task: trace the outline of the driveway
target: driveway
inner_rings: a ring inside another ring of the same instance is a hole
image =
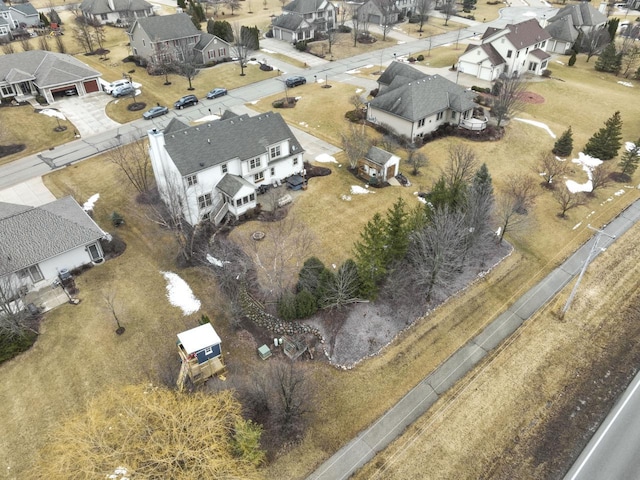
[[[39,206],[56,200],[55,196],[51,193],[43,183],[42,178],[39,176],[15,185],[6,189],[0,190],[0,202],[4,202],[32,206]]]
[[[66,97],[60,99],[51,104],[51,108],[55,108],[62,112],[65,116],[76,128],[78,134],[82,137],[89,137],[120,126],[120,124],[110,119],[105,112],[105,107],[113,98],[109,95],[103,92],[96,92],[80,97],[78,96]]]

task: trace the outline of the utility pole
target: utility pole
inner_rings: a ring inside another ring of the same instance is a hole
[[[617,238],[613,235],[610,235],[602,230],[595,228],[588,224],[588,228],[589,228],[597,232],[595,240],[589,253],[584,263],[578,278],[562,311],[562,317],[567,312],[570,307],[579,286],[582,278],[594,254],[597,250],[597,246],[601,235],[605,235],[613,239]]]

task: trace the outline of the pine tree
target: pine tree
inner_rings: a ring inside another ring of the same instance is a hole
[[[618,18],[611,18],[607,23],[607,30],[609,34],[612,43],[613,43],[619,26],[620,19]]]
[[[207,24],[207,32],[218,37],[219,38],[230,43],[234,41],[233,29],[230,23],[226,21],[215,21],[210,19]]]
[[[596,61],[594,68],[598,71],[618,74],[622,65],[622,53],[618,53],[614,42],[610,42],[603,50]]]
[[[49,19],[46,16],[43,12],[40,12],[39,15],[40,22],[46,27],[49,27],[50,25]]]
[[[373,218],[369,221],[362,232],[360,241],[356,242],[354,246],[355,257],[361,284],[360,295],[366,298],[375,298],[378,284],[386,276],[386,246],[385,223],[380,213],[376,213]]]
[[[632,176],[635,172],[640,162],[640,139],[638,139],[636,143],[622,155],[621,160],[618,165],[621,169],[621,173],[625,175]]]
[[[575,51],[572,51],[571,55],[568,61],[568,66],[574,66],[575,62],[576,64],[577,55]]]
[[[573,145],[572,130],[570,126],[556,141],[552,150],[552,153],[560,157],[566,157],[570,155],[573,149]]]
[[[407,219],[406,204],[402,198],[399,198],[387,212],[386,221],[386,251],[387,255],[386,262],[387,266],[392,261],[404,258],[408,245],[408,240]]]
[[[605,127],[602,128],[591,137],[584,148],[584,153],[600,160],[610,160],[616,156],[622,144],[622,136],[621,132],[622,126],[622,121],[620,117],[620,112],[616,111],[613,116],[608,119],[605,123]]]

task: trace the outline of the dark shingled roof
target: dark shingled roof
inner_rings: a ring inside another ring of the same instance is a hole
[[[82,209],[72,197],[66,197],[36,208],[0,202],[0,275],[4,275],[20,270],[79,247],[89,244],[103,237],[104,233]]]
[[[486,54],[489,60],[493,66],[504,64],[506,61],[500,54],[491,43],[487,43],[480,45],[468,45],[465,51],[467,53],[479,48]]]
[[[394,155],[386,151],[375,146],[370,147],[370,148],[365,156],[366,159],[382,167],[383,167],[388,160]]]
[[[190,128],[190,126],[177,117],[173,117],[163,131],[165,135],[171,134],[175,132]]]
[[[225,194],[233,198],[241,189],[244,186],[248,187],[254,191],[256,187],[241,177],[230,174],[225,174],[215,187]]]
[[[25,3],[23,4],[14,4],[13,3],[12,8],[18,11],[27,16],[36,16],[38,15],[38,11],[29,3]]]
[[[185,176],[237,158],[244,160],[259,156],[267,152],[269,147],[289,139],[292,155],[303,151],[301,146],[282,117],[279,113],[268,112],[252,117],[245,115],[169,132],[164,132],[165,148],[181,174]]]
[[[549,23],[545,28],[545,29],[551,36],[553,38],[571,43],[575,42],[579,35],[579,30],[573,26],[571,15],[567,15],[557,18],[554,17],[554,21]]]
[[[16,81],[22,79],[33,79],[37,86],[42,88],[75,82],[88,78],[101,76],[99,72],[91,68],[69,55],[39,50],[29,51],[0,56],[0,81]]]
[[[202,32],[196,29],[190,17],[185,13],[160,16],[154,16],[139,18],[134,22],[129,32],[131,34],[138,24],[147,34],[152,42],[165,41],[193,36],[200,36]]]
[[[323,5],[329,3],[325,0],[294,0],[283,7],[283,11],[301,14],[303,15],[305,14],[317,12]]]
[[[390,85],[394,78],[401,76],[407,79],[407,81],[420,79],[428,75],[410,66],[400,62],[394,61],[389,65],[378,79],[378,83],[381,85]]]
[[[113,0],[114,9],[110,8],[108,0],[83,0],[80,6],[80,11],[87,12],[93,15],[105,14],[113,12],[139,11],[144,10],[151,10],[153,6],[144,0]]]
[[[570,16],[573,25],[577,27],[586,26],[595,26],[607,22],[607,17],[597,9],[592,6],[589,2],[581,2],[577,4],[565,6],[557,12],[555,16],[549,19],[549,23],[554,23],[563,17]]]
[[[534,49],[534,50],[529,53],[542,61],[551,57],[551,55],[540,49]]]
[[[294,13],[288,14],[282,14],[272,20],[272,25],[286,30],[295,31],[300,25],[304,20],[302,16],[298,14]]]
[[[535,18],[516,24],[509,24],[505,27],[510,32],[506,34],[506,38],[518,49],[528,47],[545,40],[549,40],[550,34],[543,29]]]

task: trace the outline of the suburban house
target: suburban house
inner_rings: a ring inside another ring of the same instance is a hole
[[[19,101],[25,101],[38,95],[42,95],[48,103],[52,103],[57,96],[64,95],[65,91],[75,89],[79,96],[94,92],[101,91],[99,79],[101,73],[89,67],[70,55],[39,50],[23,52],[0,56],[0,98],[14,98]]]
[[[401,11],[393,0],[367,0],[357,8],[357,15],[361,22],[378,25],[390,25],[398,23]]]
[[[606,28],[607,17],[597,9],[587,2],[579,2],[578,4],[566,6],[558,11],[553,17],[548,20],[545,30],[551,37],[547,46],[547,51],[554,53],[567,54],[581,35],[588,35],[594,31]]]
[[[283,13],[272,20],[272,30],[274,38],[287,41],[293,43],[304,40],[309,40],[314,38],[320,34],[325,33],[336,26],[336,8],[329,0],[294,0],[283,7]]]
[[[206,219],[218,224],[228,212],[237,218],[256,206],[257,189],[261,186],[282,182],[289,177],[303,172],[303,149],[280,114],[269,112],[251,117],[247,115],[237,116],[225,115],[223,119],[191,127],[173,118],[164,131],[153,129],[148,132],[150,157],[157,184],[162,197],[169,207],[179,205],[187,222],[193,226]]]
[[[385,183],[388,179],[395,177],[399,172],[399,167],[400,157],[375,146],[372,146],[364,157],[357,162],[358,175],[367,180],[371,180],[376,179]]]
[[[106,235],[71,196],[36,207],[0,202],[0,278],[5,286],[9,284],[24,293],[50,286],[64,268],[68,271],[87,264],[100,263],[104,260],[100,240]]]
[[[176,61],[181,62],[186,59],[200,65],[221,61],[231,57],[230,44],[216,36],[196,29],[189,15],[182,13],[172,15],[137,18],[132,24],[127,33],[129,37],[133,55],[142,57],[155,64],[167,61]]]
[[[0,40],[10,40],[14,37],[11,32],[39,25],[40,21],[39,14],[35,8],[29,3],[6,4],[0,1]]]
[[[408,65],[398,62],[393,62],[378,79],[379,93],[368,103],[367,120],[373,123],[390,127],[398,134],[413,140],[433,131],[445,123],[466,127],[467,122],[473,118],[473,111],[476,106],[474,93],[439,75],[428,75]],[[486,122],[483,123],[480,129],[486,127]]]
[[[517,24],[509,24],[503,29],[489,27],[483,34],[480,45],[468,45],[467,49],[458,59],[457,67],[459,72],[471,75],[483,80],[493,81],[503,74],[512,76],[528,72],[539,76],[547,67],[550,56],[546,51],[551,35],[541,27],[537,20],[534,18]]]
[[[144,0],[83,0],[80,5],[80,9],[84,17],[103,25],[128,26],[131,22],[137,18],[146,17],[153,15],[153,6]]]

